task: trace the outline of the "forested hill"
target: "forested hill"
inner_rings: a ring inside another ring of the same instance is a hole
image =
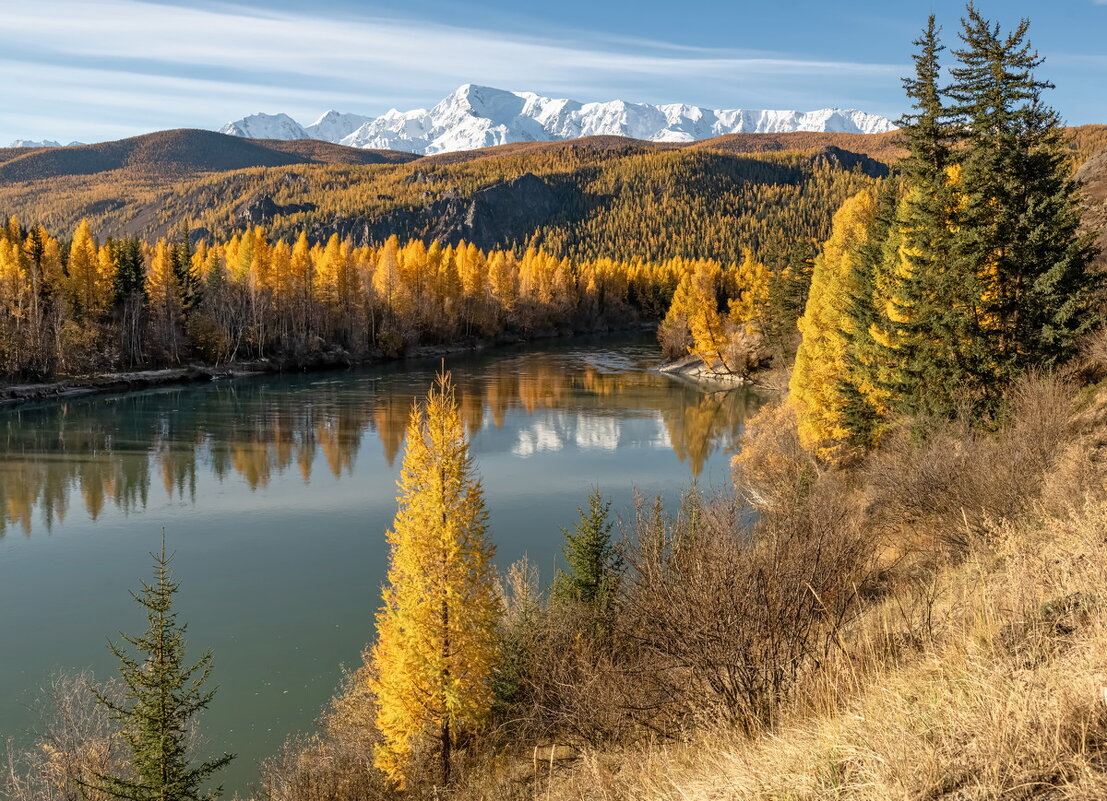
[[[0,211],[66,236],[86,217],[101,236],[161,237],[188,223],[196,236],[224,237],[249,225],[265,225],[276,236],[292,238],[304,229],[313,241],[325,241],[333,232],[360,244],[377,244],[391,235],[452,243],[464,240],[485,248],[540,245],[550,253],[566,256],[661,259],[677,256],[737,260],[743,250],[772,251],[799,239],[821,240],[827,235],[831,215],[845,199],[887,172],[903,153],[897,134],[736,134],[688,144],[654,143],[616,137],[595,137],[552,143],[525,143],[426,157],[390,151],[367,151],[311,140],[287,142],[241,139],[204,131],[180,130],[76,148],[0,149]],[[1081,164],[1107,141],[1107,125],[1072,129],[1074,158]]]
[[[744,248],[763,248],[774,236],[781,242],[825,237],[832,212],[850,195],[887,173],[898,149],[890,135],[793,134],[734,135],[688,145],[660,144],[616,137],[597,137],[554,143],[525,143],[431,157],[362,150],[313,141],[282,142],[239,139],[201,131],[173,131],[89,147],[0,151],[0,211],[66,236],[86,217],[101,237],[132,235],[153,239],[189,224],[197,237],[222,238],[249,225],[265,225],[276,236],[293,238],[303,229],[316,242],[336,233],[358,244],[377,244],[391,235],[452,243],[464,240],[485,248],[539,244],[558,256],[660,259],[676,256],[703,256],[735,260]]]

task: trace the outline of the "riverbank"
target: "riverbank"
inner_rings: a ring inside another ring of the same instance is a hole
[[[55,381],[0,385],[0,410],[31,402],[65,400],[93,395],[125,393],[166,386],[242,378],[281,373],[338,370],[396,362],[438,359],[460,353],[477,353],[494,348],[524,345],[528,343],[608,334],[617,335],[637,331],[646,332],[656,328],[656,323],[651,322],[600,331],[575,332],[567,334],[544,334],[528,338],[503,336],[492,340],[473,340],[465,343],[419,346],[398,357],[387,357],[378,352],[357,358],[340,347],[322,351],[307,357],[262,359],[236,362],[220,365],[193,364],[181,367],[126,371],[62,378]]]
[[[748,373],[740,374],[717,370],[710,366],[701,358],[695,355],[689,355],[684,357],[659,365],[657,371],[672,378],[690,383],[711,391],[725,391],[744,386],[751,386],[776,392],[787,390],[787,371],[779,369],[771,364],[763,365],[754,371]]]
[[[690,355],[660,365],[657,369],[661,373],[694,381],[720,384],[739,385],[753,383],[748,376],[727,372],[719,372],[708,366],[703,359],[695,355]]]

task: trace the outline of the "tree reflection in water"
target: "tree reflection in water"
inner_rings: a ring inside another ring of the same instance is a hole
[[[239,380],[109,397],[82,399],[0,412],[0,536],[13,529],[29,534],[36,517],[46,530],[65,519],[76,497],[93,520],[110,504],[127,513],[145,508],[154,482],[170,497],[196,504],[197,473],[208,470],[221,480],[235,475],[252,490],[267,486],[273,476],[294,469],[310,484],[313,470],[324,468],[336,477],[350,475],[366,434],[375,435],[390,466],[400,452],[413,398],[423,393],[434,371],[423,366],[413,370],[385,370]],[[762,397],[746,388],[718,392],[678,382],[647,369],[653,348],[642,347],[628,355],[618,348],[525,353],[466,360],[452,365],[465,427],[472,437],[489,427],[502,428],[511,415],[526,420],[554,413],[558,429],[533,448],[562,447],[567,440],[585,447],[618,447],[622,419],[655,419],[659,425],[654,447],[670,447],[697,477],[707,459],[718,450],[735,451],[743,423],[761,405]]]

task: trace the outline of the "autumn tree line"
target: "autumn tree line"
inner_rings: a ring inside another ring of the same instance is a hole
[[[134,239],[99,240],[83,221],[69,242],[62,242],[41,228],[25,229],[13,218],[0,231],[0,371],[8,377],[42,378],[132,367],[271,358],[294,364],[309,364],[323,352],[341,350],[352,359],[400,355],[413,346],[605,329],[661,317],[685,274],[733,272],[714,261],[673,258],[657,263],[603,259],[584,261],[556,258],[539,249],[482,251],[466,243],[450,246],[389,238],[380,247],[357,247],[333,234],[325,243],[311,243],[303,232],[293,241],[271,238],[263,227],[251,227],[223,243],[193,242],[187,229],[151,244]]]

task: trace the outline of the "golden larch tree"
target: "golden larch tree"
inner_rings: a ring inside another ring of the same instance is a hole
[[[111,274],[102,267],[97,244],[93,237],[87,220],[82,220],[75,231],[68,257],[69,297],[75,309],[83,316],[94,319],[104,311],[108,304],[111,286]]]
[[[841,390],[850,370],[848,337],[852,331],[848,311],[856,293],[855,268],[860,257],[860,247],[866,243],[876,210],[876,201],[873,192],[862,191],[846,201],[833,217],[832,231],[815,262],[810,290],[804,314],[798,322],[802,337],[790,382],[790,400],[795,405],[800,442],[820,458],[834,463],[845,457],[844,444],[849,434],[845,424],[844,401]]]
[[[375,754],[375,762],[399,787],[405,786],[415,765],[414,754],[437,743],[442,786],[449,784],[452,747],[458,735],[479,729],[488,718],[492,701],[491,676],[497,657],[495,631],[500,611],[492,562],[493,549],[488,540],[483,492],[470,455],[450,375],[440,374],[425,403],[414,407],[406,433],[407,443],[399,481],[398,512],[387,535],[391,550],[387,583],[377,621],[377,641],[371,652],[371,688],[377,699],[376,723],[382,739]]]

